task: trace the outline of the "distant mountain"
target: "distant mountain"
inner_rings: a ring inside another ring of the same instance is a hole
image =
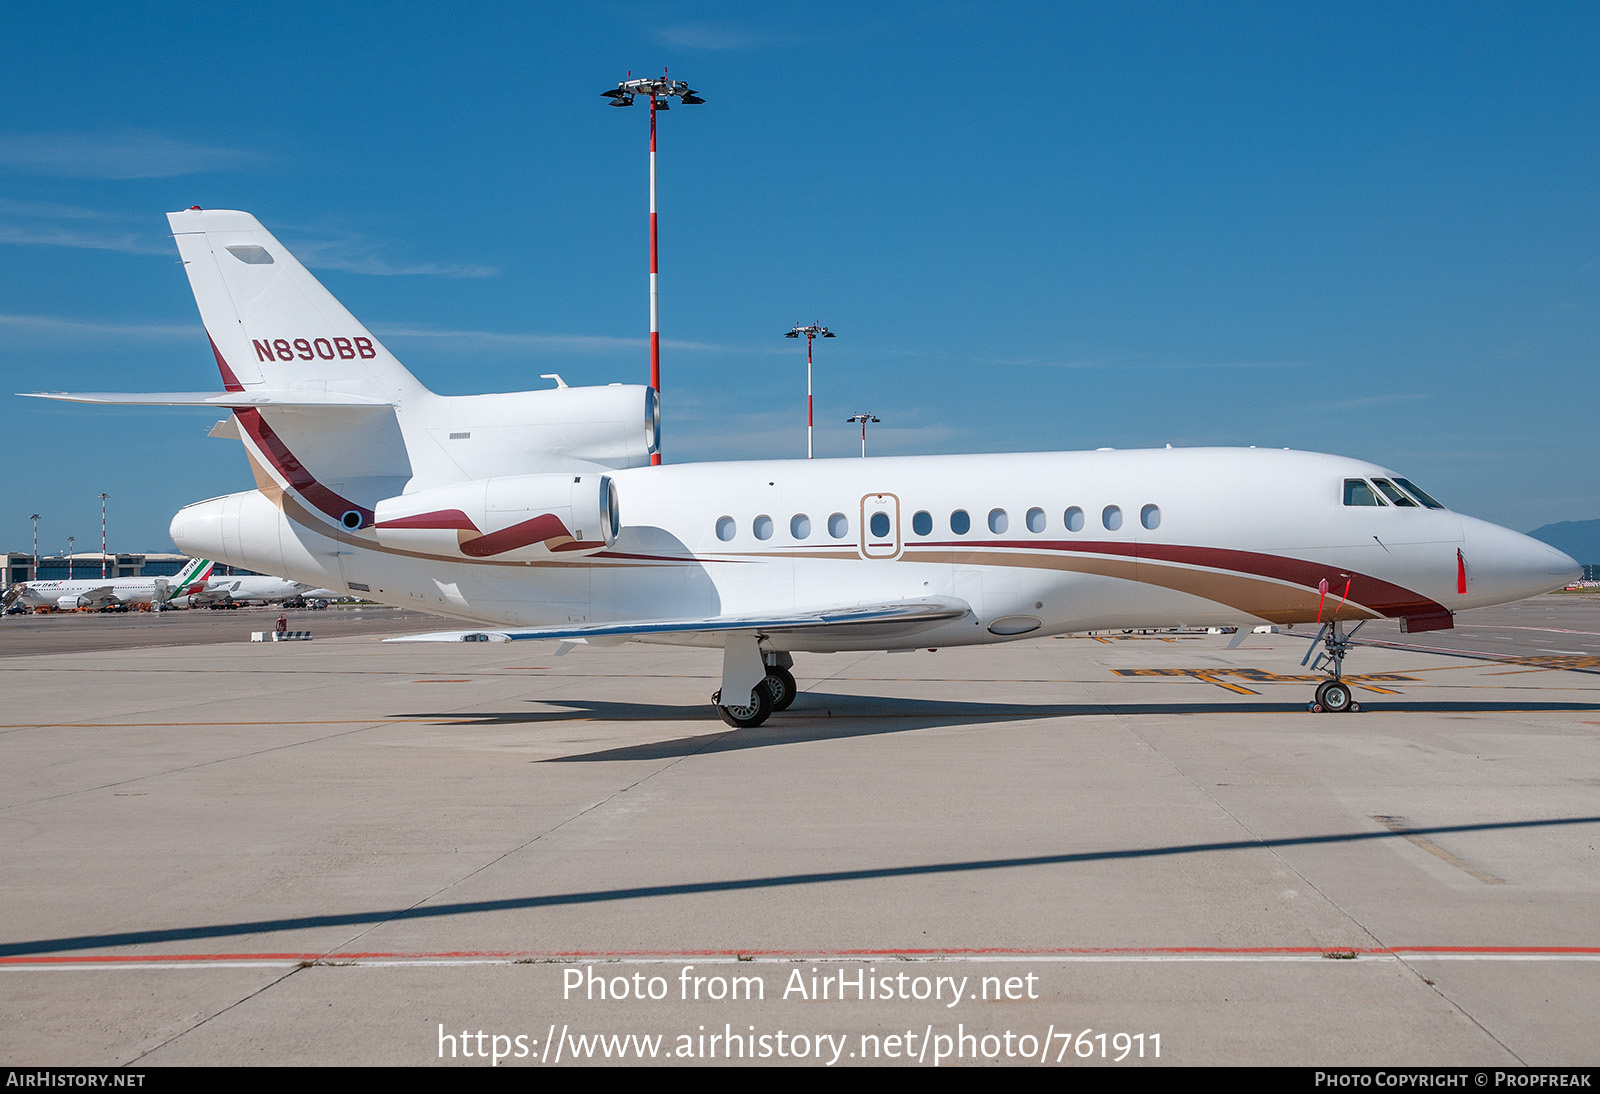
[[[1571,556],[1581,564],[1589,565],[1600,564],[1600,518],[1586,521],[1566,521],[1546,525],[1527,533],[1532,537],[1555,547]]]

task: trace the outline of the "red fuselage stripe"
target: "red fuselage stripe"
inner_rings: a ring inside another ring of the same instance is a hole
[[[1224,548],[1144,543],[1045,540],[1006,540],[973,542],[947,541],[927,545],[948,548],[999,547],[1053,552],[1112,555],[1247,574],[1291,583],[1315,590],[1322,581],[1346,589],[1346,598],[1392,617],[1439,613],[1447,610],[1442,605],[1414,591],[1366,574],[1352,573],[1327,564],[1283,556]]]
[[[373,510],[355,503],[322,485],[288,448],[262,417],[261,412],[253,407],[234,408],[235,416],[263,454],[295,490],[320,511],[337,521],[341,521],[345,513],[353,510],[361,514],[361,527],[369,526],[374,518]]]

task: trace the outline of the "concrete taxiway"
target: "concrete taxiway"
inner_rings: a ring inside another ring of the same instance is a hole
[[[731,731],[711,714],[719,654],[640,645],[555,656],[554,644],[382,645],[377,635],[434,628],[436,621],[384,612],[296,614],[312,643],[249,644],[277,612],[0,622],[0,1062],[13,1065],[357,1063],[551,1064],[624,1059],[777,1063],[1347,1064],[1594,1065],[1600,979],[1600,597],[1553,596],[1463,615],[1457,631],[1411,636],[1374,624],[1349,663],[1362,713],[1313,716],[1299,637],[1255,636],[1234,651],[1220,635],[1096,635],[969,650],[797,657],[801,698],[758,730]]]

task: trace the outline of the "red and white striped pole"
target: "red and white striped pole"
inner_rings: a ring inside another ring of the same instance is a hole
[[[106,505],[108,494],[102,492],[99,496],[102,503],[102,554],[101,577],[103,581],[107,575],[107,545],[106,522]]]
[[[869,412],[864,412],[852,416],[846,420],[850,422],[859,422],[861,429],[861,455],[864,459],[866,455],[866,426],[868,422],[877,423],[881,421]]]
[[[813,364],[812,349],[813,339],[819,335],[823,337],[836,337],[827,328],[817,324],[806,326],[797,325],[789,332],[785,332],[785,337],[796,338],[803,334],[807,342],[807,459],[814,458],[813,434],[814,424],[813,401]]]
[[[814,332],[808,330],[806,335],[807,339],[807,398],[808,414],[807,437],[807,458],[811,459],[814,455],[813,446],[813,433],[814,417],[813,408],[812,347]]]
[[[676,97],[685,105],[701,105],[704,101],[685,82],[668,79],[665,69],[661,78],[629,79],[602,93],[616,107],[631,106],[636,95],[649,95],[650,105],[649,212],[650,265],[649,270],[650,320],[650,384],[659,397],[661,387],[659,345],[659,283],[657,227],[656,146],[656,109],[668,110],[670,98]],[[659,444],[651,457],[652,466],[662,462]]]
[[[650,261],[649,282],[650,312],[650,384],[660,397],[661,385],[659,347],[659,283],[657,229],[656,144],[656,124],[657,96],[652,88],[650,96],[649,216]],[[651,456],[652,465],[660,465],[662,460],[659,444]]]

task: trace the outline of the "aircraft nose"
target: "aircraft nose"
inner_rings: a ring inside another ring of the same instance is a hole
[[[1564,585],[1573,583],[1582,579],[1584,575],[1584,567],[1575,558],[1552,548],[1563,564],[1561,568],[1562,578],[1560,582]]]
[[[1464,536],[1464,556],[1469,579],[1468,594],[1481,603],[1501,603],[1558,589],[1582,576],[1582,566],[1564,552],[1531,537],[1489,523],[1469,519]]]

